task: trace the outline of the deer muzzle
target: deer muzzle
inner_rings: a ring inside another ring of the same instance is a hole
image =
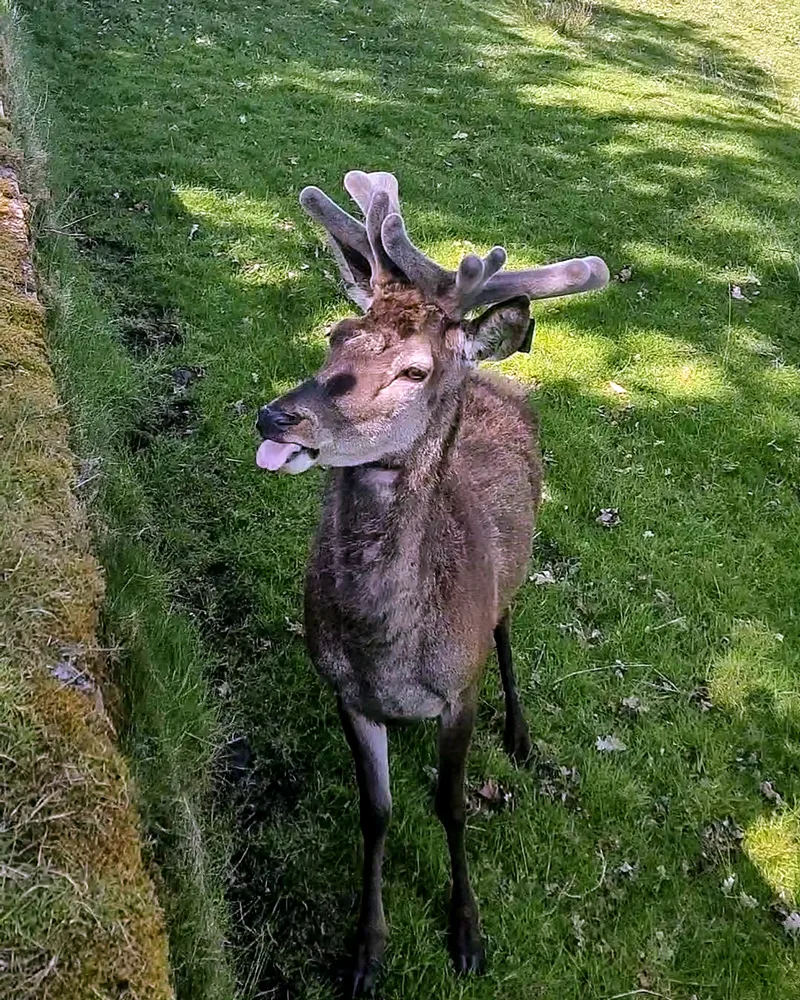
[[[271,472],[281,471],[295,474],[305,471],[317,462],[318,451],[292,439],[292,431],[303,422],[303,416],[284,409],[274,402],[260,408],[256,424],[256,428],[263,439],[256,453],[256,464],[261,468]]]

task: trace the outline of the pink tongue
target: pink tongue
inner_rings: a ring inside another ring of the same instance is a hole
[[[301,450],[299,445],[291,443],[280,443],[268,440],[264,440],[259,447],[256,456],[257,467],[273,472],[279,470],[289,459],[292,455]]]

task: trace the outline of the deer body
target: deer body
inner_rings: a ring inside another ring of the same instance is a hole
[[[369,466],[333,470],[327,487],[321,523],[307,575],[306,630],[311,653],[318,670],[333,686],[344,705],[377,722],[437,717],[475,683],[493,642],[493,632],[525,574],[539,494],[540,473],[533,418],[525,401],[511,383],[468,371],[449,414],[451,422],[438,427],[438,434],[393,468]]]
[[[355,761],[364,849],[363,884],[352,985],[353,996],[371,990],[387,934],[381,892],[382,859],[391,808],[386,722],[439,718],[439,755],[436,810],[446,832],[452,867],[449,946],[458,971],[477,971],[484,962],[477,908],[470,884],[465,849],[465,768],[483,666],[494,639],[506,702],[505,748],[517,762],[525,762],[532,748],[512,669],[508,609],[527,567],[541,483],[536,424],[522,391],[509,381],[476,371],[474,362],[528,349],[532,330],[528,299],[591,290],[608,281],[608,270],[599,258],[585,258],[521,272],[501,272],[506,253],[497,246],[483,259],[468,254],[455,273],[444,270],[420,253],[406,236],[393,174],[348,173],[344,184],[366,216],[363,225],[314,188],[304,189],[300,203],[324,226],[351,298],[364,310],[363,318],[342,320],[332,331],[326,361],[315,376],[260,410],[258,465],[271,471],[303,472],[315,464],[330,466],[321,521],[307,572],[305,606],[307,643],[315,666],[336,692],[340,718]],[[491,306],[473,320],[467,315],[478,306]]]

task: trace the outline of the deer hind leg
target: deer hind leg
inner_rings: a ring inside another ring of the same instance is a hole
[[[440,719],[439,742],[439,770],[436,797],[436,812],[446,831],[451,861],[452,875],[449,921],[449,949],[457,971],[463,973],[481,971],[484,963],[484,952],[480,931],[477,905],[470,884],[465,847],[466,804],[464,784],[466,760],[475,719],[475,697],[473,693],[468,703],[455,709],[446,709]]]
[[[507,610],[496,627],[494,634],[505,700],[505,713],[504,746],[507,753],[517,764],[523,764],[529,761],[532,753],[532,747],[529,732],[518,693],[513,667],[510,637],[510,616]]]
[[[382,865],[385,841],[391,813],[391,801],[386,727],[346,708],[340,702],[339,711],[346,738],[353,754],[360,797],[360,818],[364,847],[363,881],[360,913],[357,931],[352,982],[352,996],[357,997],[372,993],[386,941],[387,931],[382,900]]]

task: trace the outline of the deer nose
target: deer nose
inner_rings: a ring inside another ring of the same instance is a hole
[[[262,407],[259,411],[256,426],[263,439],[269,439],[284,432],[301,421],[301,417],[270,405]]]

